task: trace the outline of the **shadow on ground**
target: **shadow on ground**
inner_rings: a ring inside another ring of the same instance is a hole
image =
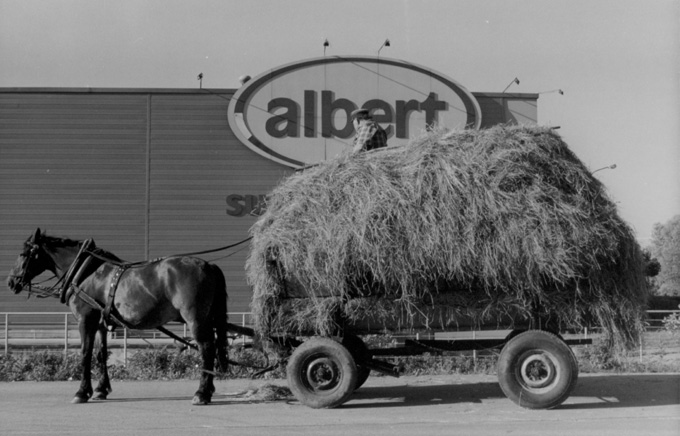
[[[619,408],[624,407],[653,407],[680,404],[680,374],[604,374],[581,376],[575,389],[565,403],[558,408],[564,410]],[[352,394],[348,402],[340,407],[351,409],[374,408],[392,408],[442,404],[480,403],[486,400],[506,399],[498,383],[490,382],[444,384],[435,382],[427,384],[368,387],[364,386]],[[284,395],[274,400],[265,400],[254,397],[249,397],[244,393],[235,394],[216,394],[210,406],[230,405],[235,402],[244,403],[257,403],[277,401],[299,404],[293,397]],[[143,397],[113,398],[98,403],[115,402],[182,401],[190,402],[192,396],[159,395]],[[285,381],[281,381],[280,385],[285,386]]]
[[[646,374],[642,375],[627,374],[623,375],[596,375],[580,377],[577,385],[567,402],[558,408],[562,409],[583,409],[629,407],[649,407],[680,404],[680,374]],[[491,399],[504,399],[505,397],[497,382],[483,382],[467,384],[372,387],[363,387],[352,395],[349,402],[342,407],[351,408],[376,408],[412,406],[436,404],[477,403]]]

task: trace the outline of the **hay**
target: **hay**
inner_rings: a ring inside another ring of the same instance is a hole
[[[283,400],[288,400],[293,398],[293,394],[289,388],[285,386],[279,386],[268,383],[256,389],[247,391],[245,394],[245,399],[252,401],[269,402]]]
[[[225,396],[235,398],[233,399],[251,402],[269,402],[294,399],[293,395],[291,391],[288,387],[267,383],[261,386],[251,388],[238,392],[224,394]]]
[[[357,325],[368,322],[383,328],[408,328],[417,325],[444,329],[466,320],[475,324],[532,319],[537,316],[561,328],[598,324],[608,332],[613,345],[630,345],[638,336],[645,292],[640,249],[630,228],[622,221],[604,188],[553,130],[538,127],[500,126],[486,130],[432,131],[406,145],[358,155],[347,154],[295,174],[283,181],[268,198],[266,211],[251,229],[253,240],[245,270],[254,291],[252,306],[258,333],[264,336],[274,333],[329,335],[341,325]]]

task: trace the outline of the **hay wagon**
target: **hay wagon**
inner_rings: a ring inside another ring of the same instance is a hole
[[[248,280],[253,287],[254,334],[278,344],[289,353],[287,375],[291,390],[302,403],[315,408],[334,407],[344,403],[373,371],[398,376],[398,368],[385,361],[385,357],[499,348],[498,379],[503,392],[516,403],[527,408],[552,408],[564,402],[576,384],[579,365],[569,345],[589,343],[585,340],[565,340],[559,332],[595,324],[604,328],[612,349],[623,349],[634,342],[640,330],[645,287],[640,249],[629,227],[621,219],[602,185],[551,128],[502,126],[480,131],[433,131],[403,147],[390,147],[357,155],[347,154],[299,172],[280,183],[268,198],[266,210],[251,229],[251,252],[246,264]],[[500,339],[455,340],[429,334],[490,325],[511,331]],[[368,333],[387,331],[410,332],[398,347],[371,349],[360,338]]]

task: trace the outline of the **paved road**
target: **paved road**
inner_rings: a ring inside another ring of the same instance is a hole
[[[599,435],[633,435],[680,436],[680,374],[586,375],[581,376],[573,394],[559,409],[539,411],[522,409],[503,396],[494,376],[429,376],[393,378],[373,377],[342,407],[330,410],[312,410],[291,399],[265,402],[257,398],[267,384],[285,386],[285,381],[243,380],[218,382],[213,404],[206,406],[191,406],[190,401],[197,382],[114,382],[114,390],[110,400],[77,405],[68,403],[77,389],[77,382],[34,382],[0,383],[0,435],[86,435],[90,436],[117,435],[168,436],[181,435],[255,435],[259,436],[310,435],[430,436],[443,435]]]

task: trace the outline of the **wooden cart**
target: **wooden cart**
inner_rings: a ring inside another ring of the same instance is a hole
[[[347,332],[341,335],[329,337],[314,336],[303,339],[285,336],[269,338],[290,353],[287,364],[287,380],[292,393],[301,403],[313,408],[331,408],[339,406],[346,402],[354,391],[363,385],[372,371],[396,377],[400,375],[400,367],[385,361],[387,357],[420,355],[425,353],[445,355],[456,351],[499,349],[500,353],[497,372],[499,384],[506,396],[521,407],[536,409],[554,408],[566,400],[575,386],[578,378],[578,362],[570,346],[590,344],[592,339],[563,339],[559,334],[539,329],[514,329],[503,339],[423,339],[415,335],[403,339],[397,347],[385,348],[369,348],[357,334]],[[230,324],[230,330],[247,336],[254,335],[252,330]]]

